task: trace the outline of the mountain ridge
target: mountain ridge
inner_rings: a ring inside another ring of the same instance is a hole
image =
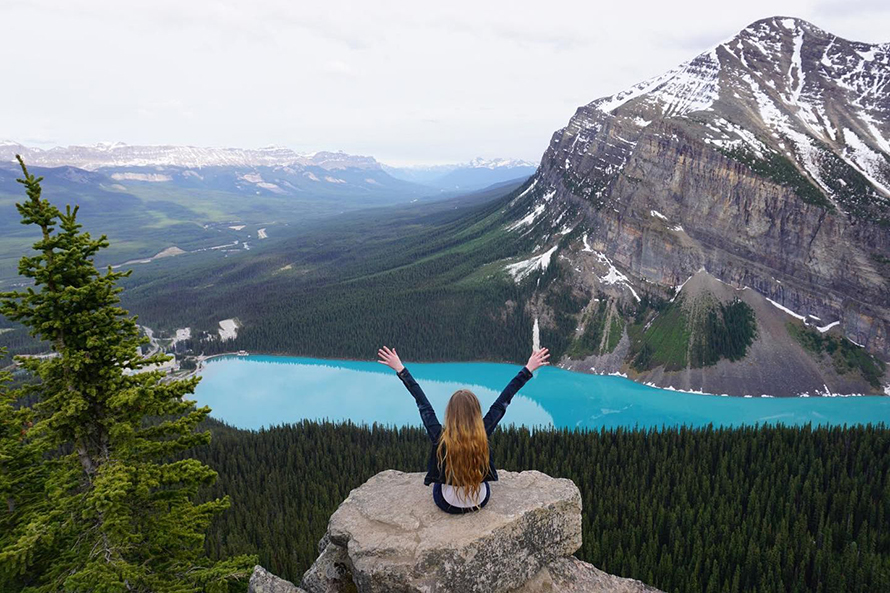
[[[393,167],[383,164],[383,169],[398,179],[425,184],[446,191],[479,189],[493,184],[527,177],[536,171],[537,166],[533,163],[521,159],[505,158],[486,159],[481,157],[477,157],[467,162],[427,166]]]
[[[567,125],[555,133],[529,186],[505,208],[512,221],[505,228],[535,241],[526,260],[506,264],[505,271],[530,270],[527,274],[512,274],[517,282],[536,282],[549,273],[540,256],[566,268],[558,285],[582,300],[595,296],[578,311],[561,311],[545,303],[555,289],[542,288],[530,303],[541,323],[542,338],[578,344],[586,333],[601,340],[595,350],[605,355],[602,333],[590,332],[591,323],[601,328],[607,318],[624,322],[625,353],[606,364],[582,348],[560,360],[564,366],[590,372],[621,372],[658,385],[713,392],[720,373],[743,377],[728,393],[749,394],[743,359],[717,371],[715,365],[689,372],[697,335],[692,317],[676,309],[676,327],[666,327],[662,313],[650,307],[638,326],[627,311],[644,308],[643,298],[669,303],[682,294],[685,282],[701,271],[738,290],[748,288],[786,312],[789,323],[796,321],[845,337],[886,361],[890,356],[890,220],[887,213],[890,202],[890,45],[848,42],[800,19],[775,17],[754,22],[740,33],[659,76],[579,107]],[[853,385],[822,360],[822,377],[785,382],[779,394],[858,389],[863,393],[882,392],[876,383]],[[755,340],[773,342],[767,362],[801,348],[784,328],[756,321]],[[669,348],[661,348],[662,330],[677,341],[672,350],[690,349],[682,368],[671,369],[667,359],[640,361],[653,352],[668,355]],[[624,312],[617,315],[609,308],[599,318],[591,305],[602,296]],[[712,314],[720,300],[707,291]]]
[[[92,171],[109,167],[145,167],[166,166],[188,168],[221,167],[290,166],[319,167],[329,171],[348,168],[371,170],[381,170],[380,164],[373,157],[347,154],[341,151],[336,152],[320,151],[302,154],[285,147],[269,146],[256,149],[199,147],[187,145],[129,145],[121,142],[96,144],[92,146],[78,145],[45,149],[28,147],[13,141],[0,142],[0,160],[13,162],[15,154],[21,154],[28,164],[47,167],[70,166]]]

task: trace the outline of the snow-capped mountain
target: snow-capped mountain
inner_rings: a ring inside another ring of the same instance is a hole
[[[168,182],[180,177],[188,178],[193,183],[201,179],[218,177],[227,170],[235,171],[237,181],[255,185],[255,189],[286,193],[295,185],[294,175],[302,182],[316,182],[322,184],[355,184],[363,190],[384,189],[421,194],[425,191],[417,186],[396,187],[405,182],[424,185],[439,191],[469,191],[528,176],[535,171],[535,164],[518,159],[474,159],[468,163],[407,168],[383,167],[374,157],[324,151],[302,154],[288,148],[271,146],[257,149],[200,147],[172,145],[143,146],[120,143],[102,143],[91,146],[73,146],[44,149],[28,147],[13,141],[0,141],[0,163],[13,163],[17,154],[21,154],[28,165],[48,168],[75,167],[82,170],[105,172],[117,181]],[[275,170],[281,183],[269,178],[269,170]],[[313,191],[313,183],[302,189]]]
[[[536,168],[536,164],[530,161],[519,159],[504,158],[486,159],[480,157],[476,157],[462,167],[469,168],[482,168],[491,169],[506,168],[510,169],[521,168]]]
[[[72,166],[87,170],[94,170],[113,167],[179,167],[184,168],[282,166],[318,167],[325,170],[351,169],[380,170],[380,165],[373,157],[351,155],[341,152],[328,152],[322,151],[309,154],[300,154],[290,149],[281,147],[267,147],[256,149],[228,148],[215,148],[171,145],[149,146],[133,146],[122,143],[103,143],[92,146],[55,147],[50,149],[29,148],[12,141],[0,142],[0,161],[13,161],[15,154],[21,154],[26,161],[35,165],[49,167]]]
[[[48,183],[61,182],[101,186],[119,192],[128,192],[146,184],[173,189],[222,191],[251,195],[290,195],[308,198],[338,197],[348,200],[358,199],[362,203],[386,203],[424,197],[434,192],[430,188],[391,177],[373,157],[351,155],[340,152],[322,152],[299,154],[287,148],[271,147],[256,149],[224,148],[206,148],[186,146],[132,146],[121,143],[46,149],[30,148],[12,141],[0,142],[0,192],[5,179],[14,181],[18,165],[14,161],[16,153],[22,155],[27,165],[47,178]]]
[[[505,268],[518,281],[539,278],[547,266],[535,259],[548,253],[547,262],[564,262],[575,286],[614,298],[616,315],[640,303],[644,294],[669,301],[688,290],[716,294],[718,284],[757,305],[759,336],[744,364],[747,370],[719,371],[751,376],[753,362],[761,382],[742,381],[746,389],[768,389],[768,374],[800,379],[787,390],[858,389],[847,375],[784,353],[790,349],[785,324],[758,309],[759,302],[791,319],[795,317],[862,346],[885,360],[890,359],[890,45],[847,41],[800,19],[777,17],[755,22],[730,39],[666,73],[579,108],[566,126],[555,133],[536,173],[507,211],[514,221],[504,228],[529,238],[534,251]],[[714,370],[690,369],[675,377],[664,367],[639,372],[642,380],[719,392],[739,392]],[[627,371],[649,326],[627,339],[631,346],[607,364],[601,360],[564,361],[567,366]],[[540,304],[543,331],[560,331],[553,326],[544,304]],[[710,278],[685,285],[697,273]],[[700,314],[689,309],[684,314],[689,320]]]
[[[890,199],[890,143],[890,43],[874,45],[843,40],[799,19],[777,17],[759,21],[744,29],[740,34],[670,71],[617,94],[594,101],[587,107],[618,118],[626,118],[642,129],[653,120],[681,118],[696,126],[694,132],[707,142],[723,149],[744,151],[760,159],[772,154],[792,158],[833,204],[842,210],[856,207],[845,202],[848,191],[834,179],[832,163],[838,158],[868,180],[870,199],[882,202]],[[595,128],[598,118],[577,119],[579,142]]]
[[[478,157],[466,163],[439,165],[404,167],[391,167],[384,165],[383,169],[397,178],[427,185],[446,191],[465,191],[486,187],[494,184],[526,177],[534,173],[536,167],[534,163],[520,159],[504,158],[486,159]]]

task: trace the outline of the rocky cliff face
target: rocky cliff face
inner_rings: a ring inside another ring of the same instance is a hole
[[[410,592],[423,593],[522,592],[659,593],[638,581],[611,576],[571,556],[581,545],[581,498],[578,489],[570,480],[552,478],[538,472],[499,472],[500,480],[492,484],[492,499],[480,512],[457,516],[447,515],[433,504],[430,488],[423,485],[423,474],[383,471],[352,492],[332,516],[326,534],[319,545],[320,556],[303,577],[300,589],[257,566],[249,590],[254,593],[369,593]]]
[[[574,289],[613,300],[624,313],[636,307],[644,293],[668,300],[676,297],[689,277],[701,271],[737,289],[748,288],[816,328],[847,338],[886,361],[890,353],[890,44],[872,45],[844,40],[797,19],[775,18],[755,22],[733,38],[661,76],[579,108],[566,127],[556,132],[528,189],[510,204],[513,221],[506,229],[535,238],[535,253],[566,263]],[[881,385],[859,383],[827,364],[821,376],[780,386],[780,395],[848,388],[860,393],[881,392]],[[595,359],[564,357],[563,365],[582,370],[637,372],[630,358],[639,352],[633,348],[597,369]],[[759,338],[775,339],[778,348],[798,348],[787,336],[764,334],[772,328],[758,324]],[[743,380],[727,392],[739,395],[755,392],[744,380],[744,370],[734,370]],[[537,304],[542,323],[553,322],[546,306]],[[703,382],[687,378],[685,388],[703,389]],[[678,380],[668,373],[655,382],[667,385]],[[586,317],[577,316],[581,333]]]

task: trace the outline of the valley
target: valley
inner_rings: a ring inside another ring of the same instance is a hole
[[[22,198],[16,154],[21,154],[35,174],[42,176],[44,188],[60,204],[78,204],[81,208],[81,221],[89,232],[107,235],[111,246],[96,263],[100,266],[139,262],[171,249],[192,253],[214,251],[224,257],[232,250],[250,248],[252,241],[294,235],[301,226],[352,211],[381,206],[450,198],[502,182],[524,179],[535,170],[526,163],[500,160],[490,162],[478,159],[470,163],[449,166],[423,184],[392,177],[374,158],[322,151],[307,156],[285,149],[242,150],[168,146],[151,147],[120,144],[38,150],[12,142],[0,142],[0,290],[16,281],[17,258],[36,240],[20,223],[14,204]],[[436,182],[441,172],[461,182],[453,187]]]

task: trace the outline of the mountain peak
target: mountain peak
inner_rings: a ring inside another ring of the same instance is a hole
[[[757,20],[752,23],[743,29],[740,33],[764,31],[764,30],[779,31],[784,30],[793,32],[800,30],[805,30],[812,33],[827,37],[832,35],[806,20],[797,17],[781,16],[774,16]]]
[[[566,126],[555,133],[536,174],[510,204],[514,211],[504,229],[523,235],[536,248],[504,271],[552,255],[580,273],[571,276],[594,294],[609,292],[625,306],[641,303],[643,293],[665,288],[660,298],[673,299],[677,287],[702,268],[740,290],[746,286],[800,316],[812,315],[843,327],[849,339],[882,356],[890,357],[890,316],[886,310],[890,247],[890,46],[847,41],[800,19],[779,16],[754,22],[738,34],[662,74],[579,108]],[[848,379],[832,377],[830,371],[812,376],[840,386]],[[780,325],[774,339],[787,339],[787,331]],[[811,390],[816,378],[797,392]],[[600,367],[588,360],[580,368]],[[844,389],[874,389],[874,384]],[[513,277],[520,283],[534,274]],[[541,318],[555,318],[545,308]]]

